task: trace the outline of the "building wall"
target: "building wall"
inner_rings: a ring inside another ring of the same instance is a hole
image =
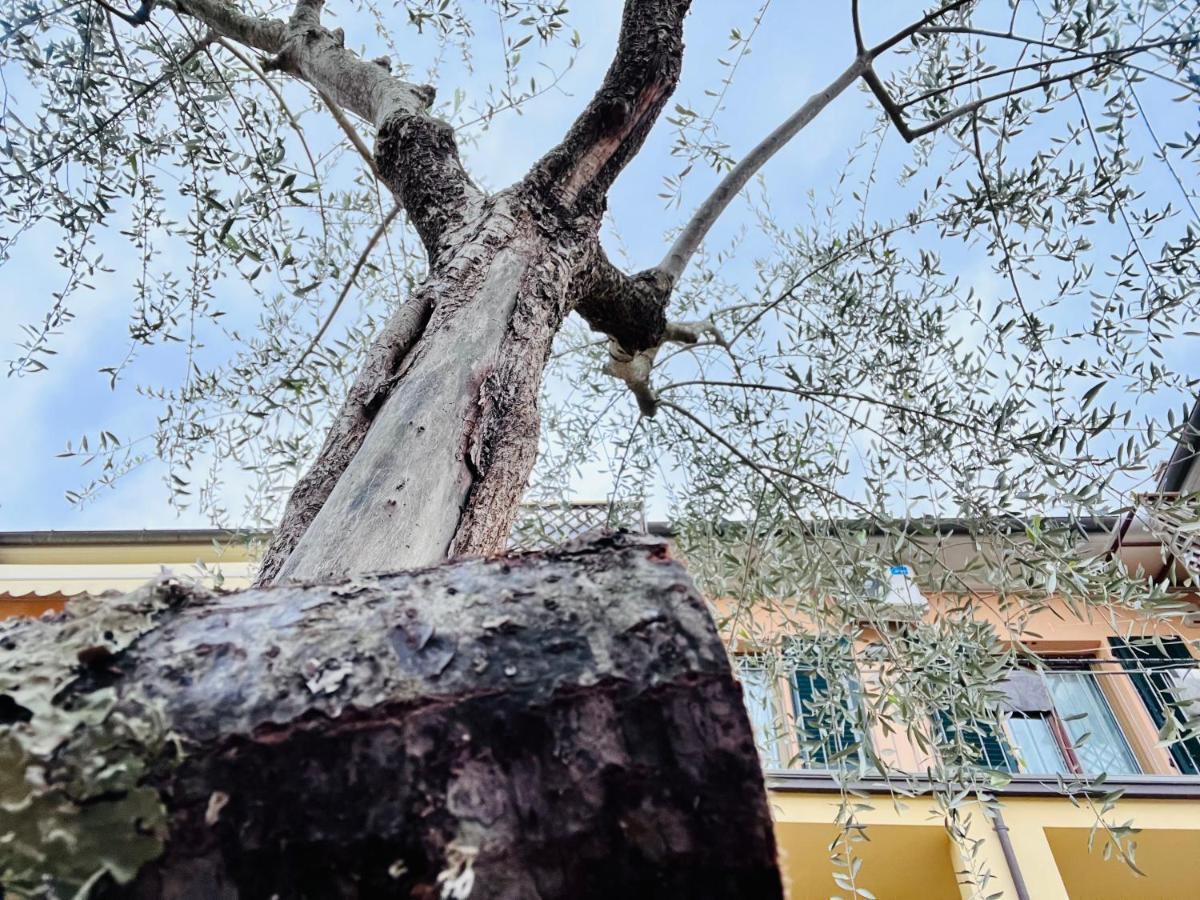
[[[1142,703],[1125,678],[1115,677],[1103,681],[1104,692],[1146,775],[1112,781],[1104,790],[1119,789],[1127,794],[1105,818],[1116,825],[1130,820],[1142,831],[1134,837],[1139,875],[1121,860],[1104,858],[1105,832],[1097,829],[1099,801],[1085,796],[1066,800],[1052,780],[1021,776],[996,793],[1027,894],[1036,900],[1070,898],[1191,898],[1200,892],[1200,778],[1176,775]],[[987,810],[974,800],[962,803],[960,820],[975,851],[966,856],[949,837],[943,815],[918,781],[913,796],[894,795],[884,783],[865,781],[842,787],[829,773],[780,769],[766,772],[785,877],[793,900],[852,895],[845,881],[852,870],[831,859],[830,847],[844,832],[836,823],[840,812],[853,811],[868,840],[852,844],[853,857],[862,861],[852,884],[879,898],[1018,897],[1014,875]],[[128,590],[164,572],[183,579],[235,588],[249,584],[261,536],[210,532],[132,533],[43,535],[20,542],[0,536],[0,617],[60,610],[70,595]],[[1106,653],[1109,635],[1154,633],[1200,640],[1200,627],[1147,624],[1130,611],[1120,611],[1110,619],[1083,619],[1061,604],[1054,604],[1028,624],[1026,638],[1040,652]],[[899,765],[918,772],[926,761],[920,751],[895,736],[875,735],[872,740],[892,751]],[[760,634],[804,627],[803,621],[779,622],[767,617],[755,623]],[[999,628],[1008,626],[996,603],[980,606]],[[781,683],[778,697],[783,710],[790,711],[790,694]],[[933,597],[931,613],[953,602],[953,598]]]

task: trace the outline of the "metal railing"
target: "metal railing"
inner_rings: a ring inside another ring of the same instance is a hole
[[[644,532],[646,528],[642,504],[637,502],[575,501],[565,502],[522,502],[511,533],[509,547],[516,551],[544,550],[564,543],[596,530],[624,528],[633,531]]]

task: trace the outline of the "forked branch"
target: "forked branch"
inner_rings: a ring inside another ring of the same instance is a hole
[[[649,389],[649,369],[655,356],[634,345],[625,334],[641,334],[641,342],[655,348],[662,343],[645,338],[665,321],[665,309],[671,290],[719,217],[755,174],[842,93],[861,78],[900,135],[909,142],[943,128],[993,102],[1083,77],[1109,65],[1122,65],[1133,55],[1168,45],[1195,40],[1194,35],[1097,51],[1056,47],[1061,55],[1017,66],[989,71],[944,85],[904,101],[895,99],[875,70],[874,63],[882,55],[907,39],[968,30],[965,25],[946,24],[946,19],[968,7],[973,0],[953,0],[933,10],[881,42],[868,46],[860,17],[859,0],[852,0],[851,13],[856,49],[855,58],[832,82],[816,93],[738,162],[699,206],[656,267],[631,278],[620,273],[607,279],[610,285],[620,285],[620,278],[633,283],[624,290],[611,287],[584,295],[576,307],[591,325],[613,338],[613,361],[605,370],[628,383],[644,412],[654,393]],[[908,107],[1002,75],[1015,75],[1029,70],[1043,71],[1043,78],[962,103],[929,122],[911,126],[904,113]],[[645,304],[629,302],[638,295],[638,285],[655,285],[662,310],[655,308],[649,326],[639,328],[625,320]],[[1075,61],[1086,61],[1085,65],[1063,72],[1050,69]]]

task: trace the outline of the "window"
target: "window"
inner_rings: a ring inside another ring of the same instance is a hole
[[[765,767],[778,767],[782,765],[780,746],[781,721],[773,674],[757,660],[742,657],[738,659],[737,667],[745,704],[761,762]]]
[[[1015,750],[1019,757],[1019,770],[1039,774],[1069,774],[1071,770],[1063,751],[1063,742],[1051,717],[1044,715],[1023,715],[1013,714],[1008,723]]]
[[[1200,737],[1186,727],[1200,712],[1200,671],[1185,642],[1178,638],[1125,640],[1110,637],[1112,652],[1129,676],[1155,726],[1167,734],[1168,715],[1174,718],[1177,732],[1182,735],[1169,744],[1168,748],[1176,768],[1181,774],[1200,774]]]
[[[1011,715],[1008,725],[1019,770],[1035,774],[1101,774],[1119,775],[1139,773],[1140,768],[1106,700],[1090,661],[1049,659],[1043,671],[1021,670],[1013,672],[1004,685]]]

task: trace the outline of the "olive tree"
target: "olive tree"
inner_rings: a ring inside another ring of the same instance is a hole
[[[128,352],[104,372],[122,390],[128,360],[140,347],[177,343],[187,355],[183,382],[139,388],[164,404],[151,451],[106,431],[67,449],[102,469],[76,496],[87,497],[155,455],[169,463],[178,495],[194,487],[194,468],[214,459],[252,471],[261,510],[290,490],[259,574],[259,586],[318,580],[502,551],[530,479],[552,496],[601,445],[613,455],[617,495],[665,483],[683,543],[707,587],[745,608],[799,596],[838,598],[810,655],[837,668],[837,649],[862,632],[854,598],[874,565],[911,554],[915,518],[959,516],[1007,549],[988,573],[994,591],[1038,599],[1070,591],[1094,605],[1161,596],[1104,565],[1078,566],[1069,539],[1029,518],[1042,510],[1071,518],[1127,506],[1154,453],[1183,426],[1162,416],[1196,389],[1185,357],[1196,305],[1196,24],[1190,4],[1150,0],[968,1],[844,9],[850,53],[826,85],[752,140],[730,143],[718,128],[727,92],[771,9],[764,1],[733,34],[704,103],[672,98],[685,57],[685,23],[709,11],[686,0],[626,0],[613,59],[594,94],[522,177],[500,191],[481,188],[459,154],[480,128],[551,90],[560,72],[523,84],[532,59],[581,44],[565,5],[530,1],[362,3],[339,14],[309,0],[285,8],[211,0],[148,0],[135,10],[101,0],[7,3],[2,46],[12,99],[4,114],[4,261],[16,258],[22,235],[53,225],[67,282],[50,296],[44,319],[28,325],[9,376],[34,378],[49,365],[78,293],[104,268],[100,235],[118,228],[139,255]],[[947,706],[946,692],[996,674],[1020,652],[955,616],[884,648],[918,705]],[[600,239],[608,195],[653,128],[672,128],[676,145],[664,168],[664,244],[660,263],[636,272],[615,263]],[[847,144],[848,163],[836,185],[812,185],[811,221],[788,227],[773,216],[768,185],[783,180],[768,162],[844,94],[873,110],[876,122]],[[471,56],[474,37],[497,23],[503,62],[484,97],[444,99],[414,76],[407,47]],[[746,227],[762,239],[720,248],[705,241],[738,196]],[[222,328],[230,282],[261,308],[253,327]],[[931,653],[954,673],[922,683],[911,663]],[[199,489],[206,510],[223,512],[219,476]],[[961,274],[970,264],[996,275],[986,292]],[[336,330],[332,321],[353,297],[360,317]],[[740,519],[733,550],[719,521]],[[873,206],[881,180],[900,186]],[[864,555],[866,530],[885,535]]]

